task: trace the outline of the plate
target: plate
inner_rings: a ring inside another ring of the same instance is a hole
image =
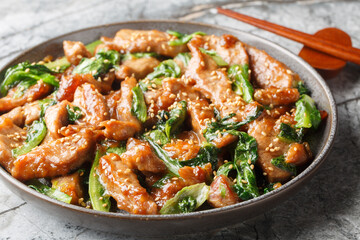
[[[58,217],[66,220],[74,224],[98,230],[136,236],[145,236],[149,237],[186,234],[190,233],[210,231],[234,225],[269,210],[291,196],[313,176],[324,161],[332,146],[337,128],[337,113],[334,99],[325,82],[315,70],[300,58],[287,50],[269,41],[254,35],[241,31],[224,27],[197,23],[173,21],[140,21],[124,22],[98,26],[69,33],[46,41],[22,53],[7,64],[0,72],[0,79],[2,79],[7,68],[17,63],[27,60],[31,62],[40,60],[47,55],[59,56],[63,55],[62,40],[82,41],[86,44],[98,39],[102,36],[113,37],[117,31],[124,28],[149,30],[154,29],[165,31],[169,29],[185,33],[191,33],[197,31],[202,31],[208,34],[220,35],[225,34],[231,34],[237,37],[243,42],[256,47],[265,51],[278,60],[284,63],[298,74],[312,92],[312,96],[319,108],[328,112],[328,118],[321,125],[318,131],[307,139],[314,154],[314,160],[303,172],[279,188],[260,197],[222,208],[213,209],[184,214],[166,215],[133,215],[121,213],[110,213],[100,212],[73,205],[68,204],[52,199],[33,190],[14,178],[2,168],[0,168],[0,177],[9,189],[26,201],[38,207],[37,211],[43,211],[53,217]]]

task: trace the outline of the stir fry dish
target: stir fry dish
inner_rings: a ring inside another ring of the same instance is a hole
[[[125,212],[132,214],[174,214],[227,206],[254,198],[280,187],[299,173],[312,161],[312,155],[309,144],[304,139],[305,134],[313,134],[328,113],[318,110],[307,88],[297,74],[265,52],[242,42],[232,35],[213,36],[200,32],[185,34],[174,31],[141,30],[121,29],[114,38],[104,37],[85,46],[82,42],[63,41],[64,56],[54,60],[50,55],[38,62],[22,62],[7,69],[0,86],[0,163],[12,176],[35,190],[60,201],[100,211]]]

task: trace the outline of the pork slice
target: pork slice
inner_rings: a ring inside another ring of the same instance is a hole
[[[66,107],[66,106],[70,104],[69,102],[65,100],[57,104],[50,107],[46,110],[44,118],[46,125],[47,129],[47,133],[45,139],[43,140],[43,144],[46,143],[51,142],[62,137],[62,136],[59,132],[60,129],[68,124],[68,113]]]
[[[201,53],[198,47],[203,47],[205,43],[204,39],[200,37],[196,37],[191,40],[188,45],[192,55],[187,71],[185,73],[185,77],[192,79],[196,82],[194,88],[204,94],[205,97],[209,99],[220,112],[221,117],[224,117],[232,113],[236,114],[234,118],[238,121],[243,121],[246,117],[243,111],[246,103],[243,99],[232,91],[232,84],[227,75],[226,69],[218,68],[217,64],[209,55]]]
[[[14,124],[11,120],[2,116],[0,118],[0,164],[4,167],[9,171],[11,170],[13,159],[14,161],[12,154],[12,149],[16,148],[22,145],[24,142],[26,138],[26,131],[21,128],[20,128]]]
[[[97,170],[101,179],[104,184],[106,189],[111,196],[117,201],[118,208],[134,214],[157,214],[157,206],[153,199],[147,192],[140,184],[136,175],[127,165],[122,162],[120,157],[116,154],[111,153],[102,157],[99,161],[99,165]]]
[[[17,107],[7,113],[2,115],[4,117],[9,119],[13,121],[14,124],[20,127],[22,127],[25,125],[31,125],[35,120],[39,120],[40,116],[41,108],[39,102],[40,101],[33,101],[35,102],[27,103],[23,106]]]
[[[168,200],[174,197],[178,191],[187,186],[185,182],[182,178],[175,177],[165,181],[164,185],[160,188],[152,188],[151,193],[151,195],[159,207],[160,210],[166,202]]]
[[[155,58],[151,57],[147,57],[143,58],[136,58],[127,60],[123,62],[119,69],[118,68],[115,72],[116,79],[121,80],[126,79],[124,78],[129,77],[133,76],[137,79],[143,79],[150,73],[154,71],[154,68],[160,64],[160,61]]]
[[[296,88],[279,88],[281,89],[273,88],[268,88],[266,89],[256,89],[254,95],[254,99],[260,103],[264,105],[272,105],[276,106],[281,105],[287,105],[295,103],[299,98],[301,96]]]
[[[2,115],[2,117],[9,119],[16,125],[20,127],[22,127],[24,125],[25,121],[25,116],[23,111],[23,107],[21,106],[13,109],[7,113]]]
[[[92,56],[90,52],[88,51],[83,43],[79,41],[63,41],[63,43],[64,53],[67,59],[71,64],[78,65],[82,58],[89,58]]]
[[[157,156],[151,149],[150,145],[146,142],[133,138],[129,138],[127,142],[126,151],[125,153],[121,154],[121,160],[131,169],[136,169],[142,172],[162,173],[166,172],[167,168],[163,161],[157,157]]]
[[[258,146],[258,153],[259,157],[257,161],[257,165],[262,169],[267,178],[269,182],[283,182],[287,180],[292,174],[288,172],[276,167],[271,163],[271,159],[278,157],[286,153],[289,148],[289,144],[279,140],[277,137],[279,131],[276,127],[276,119],[272,118],[268,116],[265,116],[256,120],[249,124],[248,134],[256,139]]]
[[[7,112],[17,107],[22,106],[26,104],[42,98],[49,94],[52,88],[51,86],[47,84],[40,80],[35,84],[28,89],[27,89],[22,96],[16,98],[14,95],[18,87],[13,88],[9,90],[9,91],[6,97],[0,98],[0,112]]]
[[[200,137],[201,141],[204,141],[203,132],[208,126],[210,122],[215,120],[214,111],[213,107],[209,103],[202,95],[199,91],[194,90],[191,86],[182,81],[178,79],[167,79],[163,81],[163,85],[164,93],[161,95],[168,101],[172,100],[172,102],[182,100],[186,100],[188,105],[187,110],[189,118],[192,128],[197,134]],[[224,146],[229,144],[237,139],[237,137],[232,135],[222,135],[221,137],[217,138],[213,141],[216,147],[220,148]],[[156,104],[159,105],[159,100]],[[160,100],[163,98],[159,98]]]
[[[120,100],[121,96],[121,91],[119,90],[115,91],[110,92],[110,94],[105,96],[106,101],[108,109],[109,109],[109,115],[110,119],[116,119],[116,112],[118,101]]]
[[[213,207],[217,208],[232,205],[239,202],[240,200],[238,196],[234,191],[232,185],[233,187],[233,184],[228,177],[227,177],[223,175],[219,175],[221,176],[216,176],[214,180],[211,184],[210,186],[210,190],[209,194],[208,201]]]
[[[285,162],[296,166],[300,166],[305,165],[312,156],[312,154],[309,146],[308,143],[304,142],[306,143],[292,143],[289,147],[289,149],[287,153],[286,154]]]
[[[133,115],[131,110],[132,106],[132,100],[133,96],[132,94],[132,90],[137,84],[136,78],[130,77],[132,78],[126,78],[121,84],[121,88],[119,93],[117,93],[120,98],[117,102],[116,111],[116,119],[113,119],[106,121],[101,122],[99,126],[104,127],[102,134],[107,138],[118,140],[125,140],[132,136],[141,130],[142,126],[140,121]]]
[[[51,180],[52,184],[52,187],[57,189],[62,192],[72,197],[71,202],[71,204],[79,205],[84,204],[81,200],[84,196],[83,188],[82,179],[79,172],[78,171],[69,175],[58,177]]]
[[[84,129],[79,132],[70,136],[58,139],[47,144],[43,144],[35,148],[28,153],[20,156],[13,162],[13,166],[10,173],[19,180],[24,181],[35,178],[50,178],[67,174],[71,171],[76,169],[88,160],[92,159],[95,145],[95,140],[93,136],[93,132],[87,129]]]
[[[132,95],[132,90],[137,84],[137,82],[135,78],[131,77],[126,79],[121,83],[121,95],[117,108],[117,119],[123,121],[130,121],[138,124],[140,129],[141,122],[131,113],[133,94]]]
[[[139,130],[139,125],[133,122],[127,121],[122,121],[111,119],[112,120],[102,122],[98,125],[103,128],[100,133],[106,138],[111,139],[118,141],[120,141],[127,140],[129,137],[133,137]]]
[[[133,53],[140,52],[155,52],[161,55],[172,57],[175,57],[178,53],[187,51],[186,45],[175,46],[171,46],[167,43],[175,37],[163,32],[156,30],[141,30],[123,29],[118,31],[113,39],[102,37],[101,39],[105,44],[109,44],[110,46],[118,51],[123,52],[129,52]]]
[[[191,124],[193,130],[204,140],[202,136],[202,131],[207,127],[207,123],[214,118],[214,112],[208,101],[202,97],[201,93],[191,88],[191,86],[187,85],[182,81],[178,79],[169,78],[169,79],[164,80],[162,85],[165,92],[161,95],[170,103],[168,107],[174,102],[184,100],[187,102],[187,110]],[[157,105],[160,106],[159,101],[157,101]],[[162,104],[165,101],[161,101]],[[159,98],[160,100],[163,98]]]
[[[94,77],[90,74],[72,74],[64,75],[61,77],[60,86],[56,94],[56,97],[58,101],[67,100],[70,102],[72,102],[74,98],[74,94],[77,88],[85,83],[88,83],[94,85],[102,94],[106,94],[110,92],[112,88],[112,83],[115,77],[114,73],[110,72],[104,77],[102,81],[98,81],[94,79]]]
[[[297,82],[301,80],[298,75],[292,71],[284,64],[270,56],[269,54],[264,51],[251,46],[245,46],[250,59],[250,65],[252,80],[258,87],[263,88],[292,88],[297,85]]]
[[[163,148],[171,158],[183,160],[188,160],[196,157],[200,149],[200,144],[197,142],[192,141],[194,140],[186,141],[179,139],[175,139],[172,142],[164,145]]]
[[[205,42],[204,47],[211,50],[215,50],[219,56],[227,62],[231,66],[235,64],[244,65],[249,64],[249,58],[245,48],[245,44],[240,41],[235,37],[231,35],[225,34],[220,37],[213,35],[204,36]]]
[[[191,185],[199,183],[207,182],[211,179],[212,169],[211,163],[207,163],[207,164],[201,167],[199,166],[192,167],[188,166],[183,167],[179,169],[179,176],[184,179],[186,185],[190,186]]]
[[[80,107],[84,115],[84,117],[78,120],[79,123],[84,122],[90,125],[96,125],[103,121],[109,120],[109,112],[107,104],[104,96],[97,90],[95,86],[88,83],[85,83],[77,88],[74,94],[74,98],[73,105]]]

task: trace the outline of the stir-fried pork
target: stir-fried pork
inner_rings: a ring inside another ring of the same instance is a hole
[[[42,141],[46,142],[50,142],[53,141],[62,137],[62,136],[59,132],[60,129],[68,124],[68,113],[66,107],[66,106],[70,104],[69,102],[65,100],[55,105],[48,108],[45,113],[45,121],[47,128],[47,134],[44,140]]]
[[[82,165],[84,162],[93,158],[93,154],[92,154],[95,143],[92,131],[85,129],[68,137],[58,139],[47,144],[38,146],[28,153],[20,156],[13,162],[13,166],[10,173],[16,178],[22,181],[24,181],[35,178],[47,178],[54,177],[66,174]]]
[[[40,115],[41,108],[39,103],[37,101],[29,103],[28,103],[23,106],[17,107],[2,116],[11,120],[16,125],[20,127],[22,127],[25,125],[31,125],[32,122],[39,119]]]
[[[118,140],[125,140],[133,136],[137,132],[141,131],[141,122],[133,115],[131,111],[132,103],[132,89],[138,84],[135,78],[131,77],[124,80],[121,84],[121,94],[120,99],[117,106],[116,113],[116,120],[112,119],[111,120],[102,122],[99,126],[105,127],[104,131],[104,136],[111,139]]]
[[[158,66],[160,62],[155,58],[151,57],[147,58],[130,59],[123,62],[119,69],[116,69],[115,74],[117,79],[123,80],[127,77],[129,77],[133,76],[137,79],[141,79],[145,78],[148,74],[152,72],[156,66]]]
[[[9,119],[5,118],[1,116],[0,119],[0,165],[4,167],[9,171],[11,170],[12,164],[12,163],[14,159],[12,155],[12,149],[16,148],[22,145],[24,141],[26,138],[26,131],[22,129],[17,126]]]
[[[155,30],[146,31],[148,30],[139,30],[123,29],[118,31],[113,39],[102,37],[102,41],[107,44],[110,44],[110,47],[118,51],[123,52],[129,52],[133,53],[140,52],[155,52],[161,55],[172,57],[175,57],[178,53],[187,51],[186,45],[175,46],[171,46],[167,43],[174,37],[166,33]]]
[[[71,64],[62,65],[65,59],[44,65],[24,63],[17,65],[6,73],[7,80],[0,86],[3,93],[8,92],[0,101],[0,165],[20,181],[42,178],[55,188],[72,198],[70,203],[99,210],[114,210],[112,202],[116,201],[119,209],[134,214],[151,214],[193,211],[202,198],[208,202],[203,207],[224,207],[264,194],[269,182],[274,190],[295,175],[297,170],[303,169],[312,157],[309,144],[303,141],[303,134],[328,116],[326,112],[317,110],[309,96],[300,95],[300,77],[286,66],[263,51],[248,45],[231,35],[214,36],[214,35],[169,33],[152,30],[138,30],[122,29],[112,38],[104,37],[91,44],[91,53],[82,42],[64,41],[63,46],[66,59]],[[54,87],[45,83],[44,72],[59,81],[59,87]],[[35,85],[25,88],[28,79],[39,79]],[[86,192],[83,181],[89,178],[90,191]],[[57,72],[47,69],[52,63]],[[82,177],[90,168],[93,174]],[[25,70],[18,74],[17,69],[24,66]],[[91,205],[83,201],[89,196]]]
[[[63,44],[64,52],[67,59],[71,64],[78,65],[82,58],[89,58],[91,57],[91,53],[88,51],[83,43],[78,41],[77,42],[71,41],[64,41]]]
[[[152,152],[150,145],[146,142],[133,138],[129,138],[127,143],[126,152],[121,155],[121,160],[131,169],[136,169],[142,172],[162,173],[166,171],[166,167],[162,160],[159,159],[154,152]]]
[[[84,117],[78,121],[81,122],[85,122],[89,124],[94,125],[98,124],[101,122],[109,119],[109,112],[107,104],[104,96],[99,93],[99,91],[94,87],[96,86],[86,83],[77,88],[74,95],[74,99],[73,104],[81,108],[82,112],[84,113]]]
[[[56,94],[57,100],[61,101],[63,100],[67,100],[71,102],[73,101],[75,92],[78,87],[85,83],[88,83],[93,85],[103,94],[110,92],[112,85],[112,83],[115,78],[115,74],[111,71],[101,82],[94,79],[94,77],[90,74],[77,74],[73,75],[71,74],[62,76],[59,89]]]
[[[291,88],[295,86],[299,80],[299,76],[290,70],[287,66],[273,58],[268,54],[264,51],[263,51],[251,46],[247,46],[247,52],[250,58],[250,67],[252,75],[253,82],[259,87],[264,88]]]
[[[69,175],[58,177],[51,180],[52,184],[52,187],[57,189],[62,192],[72,197],[71,202],[71,204],[80,205],[81,205],[84,195],[82,187],[83,187],[81,174],[78,171],[74,173]]]
[[[39,80],[36,84],[32,86],[28,89],[24,91],[24,93],[20,96],[19,97],[15,96],[16,91],[17,93],[18,87],[13,88],[9,90],[9,91],[6,97],[0,98],[0,113],[9,111],[17,107],[25,105],[26,103],[30,103],[34,101],[42,98],[46,96],[51,91],[52,87],[49,85]]]
[[[116,154],[110,154],[100,158],[98,172],[102,181],[105,185],[107,190],[112,197],[117,201],[118,208],[126,211],[130,213],[139,214],[157,214],[157,206],[153,199],[147,192],[140,184],[135,173],[125,164],[121,160],[120,156]]]
[[[273,106],[282,105],[287,105],[295,103],[299,98],[301,96],[296,88],[279,88],[281,89],[273,88],[268,88],[266,89],[257,89],[254,94],[254,99],[260,103],[264,105],[275,105]]]
[[[225,175],[221,175],[216,177],[210,186],[210,191],[208,200],[211,205],[217,208],[232,205],[238,202],[239,202],[239,198],[232,188],[233,184],[228,177],[224,176]]]

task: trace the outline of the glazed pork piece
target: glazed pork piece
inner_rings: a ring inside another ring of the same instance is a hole
[[[292,71],[284,64],[271,57],[270,55],[263,51],[251,46],[247,46],[246,49],[249,56],[250,62],[251,72],[253,81],[258,87],[263,88],[291,88],[295,87],[300,80],[298,75]]]
[[[288,158],[287,162],[297,165],[300,165],[308,161],[311,155],[307,147],[306,148],[307,143],[299,144],[301,143],[288,143],[281,140],[277,137],[280,132],[279,125],[284,122],[288,123],[290,122],[294,123],[293,117],[285,114],[281,116],[277,119],[267,115],[265,115],[251,123],[249,127],[248,133],[256,139],[258,146],[259,159],[257,163],[263,171],[269,182],[273,183],[278,182],[285,182],[291,177],[291,173],[275,166],[271,162],[272,159],[285,154]],[[297,151],[293,151],[295,147]]]
[[[58,139],[47,144],[38,146],[28,153],[20,156],[13,162],[11,173],[14,177],[22,181],[29,180],[35,178],[49,178],[67,174],[71,171],[76,169],[84,163],[92,158],[92,154],[91,153],[95,144],[95,140],[93,137],[93,133],[89,130],[85,129],[80,132],[71,136]]]
[[[127,143],[126,152],[120,156],[123,163],[124,163],[131,169],[135,169],[144,172],[158,173],[162,173],[166,172],[166,167],[164,163],[158,158],[156,154],[152,152],[150,145],[146,142],[133,138],[129,138]]]
[[[312,158],[311,148],[305,140],[304,135],[315,131],[327,114],[323,111],[319,111],[298,75],[266,52],[249,45],[232,35],[215,36],[197,32],[191,34],[171,31],[120,29],[113,38],[106,37],[85,46],[81,41],[63,41],[64,56],[52,62],[20,63],[8,69],[0,86],[0,164],[14,177],[38,191],[58,200],[99,211],[125,211],[131,214],[147,215],[177,213],[183,214],[201,209],[224,207],[254,198],[280,187],[308,165]],[[39,187],[34,187],[33,182],[39,182]]]
[[[40,117],[40,113],[41,109],[40,105],[38,101],[33,101],[35,102],[28,103],[23,106],[17,107],[7,113],[2,115],[4,118],[8,118],[9,119],[16,125],[20,127],[22,127],[25,125],[31,125],[32,122],[39,119]]]
[[[46,142],[50,142],[53,141],[62,137],[59,132],[60,129],[68,124],[68,112],[66,108],[70,103],[69,102],[65,100],[53,106],[51,106],[46,110],[44,118],[46,126],[47,126],[47,134],[44,140],[42,141]]]
[[[130,213],[139,214],[157,214],[157,205],[151,197],[147,192],[140,184],[135,173],[132,172],[126,164],[122,163],[120,156],[116,154],[110,154],[105,156],[100,159],[98,171],[101,178],[110,194],[117,202],[118,208],[126,211]]]
[[[96,125],[103,121],[109,120],[109,112],[107,104],[105,98],[95,87],[96,86],[86,83],[77,88],[74,94],[74,98],[73,105],[79,107],[85,115],[80,119],[76,121],[88,123],[90,125]]]
[[[136,86],[137,82],[135,78],[131,77],[124,80],[121,84],[121,95],[116,107],[116,120],[112,119],[111,120],[102,122],[99,126],[105,127],[103,133],[106,138],[114,139],[119,141],[128,139],[128,138],[133,136],[133,135],[141,130],[141,124],[139,120],[133,115],[131,110],[133,94],[132,94],[131,90]]]
[[[1,166],[5,167],[8,171],[11,171],[12,165],[12,163],[14,159],[12,155],[12,150],[16,148],[17,147],[21,146],[26,138],[26,131],[21,128],[17,126],[9,119],[1,116],[0,119],[0,162]]]
[[[229,79],[225,68],[219,68],[216,62],[209,55],[202,53],[199,49],[199,47],[203,47],[207,44],[206,40],[201,37],[197,37],[192,39],[188,45],[192,55],[188,68],[185,74],[186,77],[196,81],[194,88],[202,93],[206,97],[210,99],[214,105],[220,112],[221,116],[224,117],[235,112],[237,121],[242,121],[245,117],[242,110],[243,110],[246,104],[242,98],[234,93],[232,89],[232,85]]]
[[[240,65],[249,64],[249,57],[245,48],[245,44],[240,41],[235,36],[225,34],[220,37],[212,35],[203,37],[205,41],[204,47],[207,49],[215,50],[220,57],[231,66],[231,65],[238,64]]]
[[[158,54],[170,57],[175,57],[179,53],[188,51],[185,45],[175,46],[170,46],[168,43],[173,37],[167,33],[155,30],[145,31],[147,30],[139,30],[123,29],[118,31],[113,39],[109,38],[102,37],[102,41],[106,44],[110,45],[109,47],[118,51],[123,52],[129,52],[133,53],[142,52],[154,52]]]
[[[236,203],[240,200],[238,196],[234,191],[233,189],[233,185],[234,185],[229,178],[223,175],[221,175],[216,177],[210,186],[210,190],[209,197],[208,201],[212,206],[217,208],[232,205]]]
[[[85,46],[82,42],[64,41],[63,43],[64,53],[67,59],[70,63],[74,65],[78,65],[82,58],[89,58],[91,57],[91,53],[87,50]]]
[[[115,71],[116,79],[121,80],[125,79],[125,78],[134,76],[137,79],[141,79],[145,78],[148,74],[152,72],[155,67],[159,65],[160,62],[155,58],[151,57],[145,57],[143,58],[137,58],[131,59],[124,61],[120,67]]]
[[[255,93],[254,94],[254,99],[260,103],[264,105],[271,105],[275,106],[284,105],[289,105],[294,103],[298,100],[299,100],[300,95],[298,89],[294,88],[268,88],[266,89],[256,89]]]
[[[51,180],[52,184],[52,187],[55,188],[71,197],[71,204],[79,205],[82,203],[81,198],[82,200],[84,196],[83,187],[83,183],[81,175],[78,171],[69,175],[58,177]]]
[[[48,95],[50,92],[52,88],[51,86],[41,81],[39,81],[39,82],[32,86],[28,89],[20,96],[15,95],[19,89],[16,87],[12,89],[8,92],[7,96],[0,98],[0,113],[2,112],[3,113],[11,110],[17,107],[25,105],[26,103],[30,103],[34,101],[42,98]]]
[[[73,101],[75,92],[77,88],[85,83],[88,83],[94,85],[101,93],[105,94],[109,92],[110,92],[113,80],[115,79],[115,77],[114,73],[109,73],[106,81],[102,81],[100,82],[94,79],[94,77],[90,74],[75,74],[63,75],[61,78],[59,90],[56,93],[56,97],[58,101],[67,100],[71,102]]]

